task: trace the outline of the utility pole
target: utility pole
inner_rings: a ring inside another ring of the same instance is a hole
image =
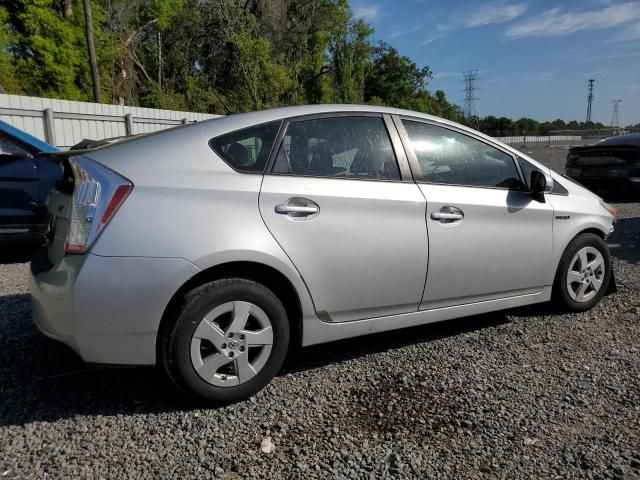
[[[463,115],[468,124],[477,122],[476,105],[476,94],[477,88],[475,84],[478,80],[478,70],[470,70],[463,73],[463,79],[465,86],[464,90],[465,94],[463,110]]]
[[[593,79],[589,79],[588,84],[587,108],[586,124],[591,123],[592,119],[592,106],[594,95],[593,96],[594,84],[595,80]]]
[[[611,125],[610,123],[611,128],[618,128],[620,127],[619,116],[620,109],[620,105],[622,101],[621,99],[616,99],[612,101],[612,112]]]

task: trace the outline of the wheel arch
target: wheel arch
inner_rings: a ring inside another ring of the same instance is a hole
[[[292,347],[301,345],[302,335],[302,321],[303,311],[300,297],[296,289],[287,276],[275,268],[266,264],[253,261],[231,261],[206,268],[199,272],[182,285],[174,294],[167,305],[162,316],[158,330],[156,345],[156,364],[160,363],[160,353],[164,346],[163,342],[168,338],[168,331],[173,324],[181,308],[185,294],[192,290],[205,284],[222,278],[237,277],[249,279],[262,284],[273,291],[276,296],[281,300],[286,311],[291,329],[290,335]]]
[[[605,240],[607,235],[604,231],[599,228],[593,227],[589,227],[580,231],[573,236],[567,245],[567,246],[576,238],[581,235],[589,233],[592,233],[597,235],[604,240]],[[565,245],[565,249],[566,251],[566,247]]]
[[[606,241],[607,234],[598,226],[593,225],[589,226],[586,226],[570,237],[568,241],[564,245],[555,264],[553,281],[554,287],[555,285],[562,258],[567,249],[575,239],[582,235],[587,234],[594,234],[601,238],[604,241]]]

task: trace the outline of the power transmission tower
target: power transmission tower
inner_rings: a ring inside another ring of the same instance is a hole
[[[612,113],[611,122],[610,126],[613,128],[620,128],[619,119],[620,105],[622,101],[621,99],[616,99],[612,101]]]
[[[477,98],[476,95],[477,88],[475,83],[479,80],[478,74],[478,70],[470,70],[463,73],[463,79],[465,86],[464,90],[465,94],[463,110],[463,114],[464,118],[468,124],[477,124],[476,103]]]
[[[587,112],[586,121],[587,124],[591,122],[592,112],[592,106],[594,95],[593,96],[594,84],[595,80],[593,79],[589,79],[588,84],[587,108]]]

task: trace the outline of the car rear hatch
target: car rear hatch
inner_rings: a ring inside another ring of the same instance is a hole
[[[619,168],[623,168],[635,162],[640,162],[640,147],[632,145],[597,145],[586,147],[575,147],[569,150],[566,165],[566,169],[573,168],[580,169],[580,176],[608,176],[611,169]]]

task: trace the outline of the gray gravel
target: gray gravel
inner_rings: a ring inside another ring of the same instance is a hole
[[[0,478],[49,477],[151,478],[181,475],[228,478],[379,478],[388,476],[450,478],[640,478],[640,203],[617,203],[623,215],[611,240],[619,291],[589,312],[566,316],[544,305],[460,320],[304,349],[291,355],[282,374],[262,392],[244,403],[213,410],[185,402],[153,368],[89,368],[69,349],[43,337],[30,323],[27,264],[0,265]],[[532,154],[552,164],[561,162],[562,150],[540,148]]]

